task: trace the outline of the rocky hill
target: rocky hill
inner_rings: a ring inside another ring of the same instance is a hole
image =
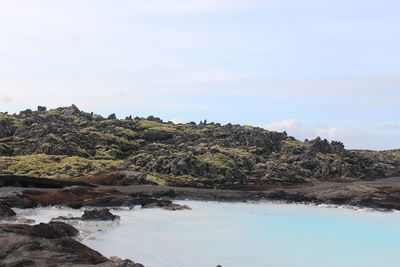
[[[337,181],[362,180],[384,177],[400,176],[400,150],[384,151],[347,151],[340,142],[317,139],[300,141],[283,133],[275,132],[256,127],[202,122],[201,123],[175,124],[171,122],[164,122],[158,118],[151,116],[147,118],[129,117],[119,121],[113,113],[106,118],[95,114],[81,111],[75,106],[66,107],[49,110],[40,106],[36,111],[28,110],[15,114],[0,113],[0,173],[7,174],[29,175],[41,177],[72,178],[117,176],[125,183],[152,183],[185,186],[204,187],[216,187],[290,185],[330,180]]]

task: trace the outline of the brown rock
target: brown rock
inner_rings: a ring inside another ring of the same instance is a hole
[[[13,210],[8,207],[4,205],[0,205],[0,218],[5,217],[12,217],[16,216],[16,214]]]

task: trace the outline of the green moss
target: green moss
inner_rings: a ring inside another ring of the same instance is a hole
[[[185,184],[187,185],[192,184],[190,185],[197,184],[203,184],[201,183],[207,180],[207,179],[200,177],[194,177],[190,175],[184,175],[178,176],[163,174],[154,173],[152,174],[148,174],[146,178],[146,179],[155,183],[159,185],[168,185]]]
[[[123,161],[111,160],[95,160],[73,156],[72,157],[64,156],[56,156],[40,154],[35,155],[31,155],[10,157],[0,157],[0,165],[8,166],[1,171],[5,174],[27,175],[32,176],[52,178],[67,178],[83,176],[90,176],[112,168],[118,167]]]
[[[232,168],[236,165],[235,164],[234,160],[221,153],[205,153],[205,154],[198,156],[197,159],[199,160],[207,163],[213,165],[218,168]]]
[[[141,120],[137,122],[136,127],[141,130],[146,129],[157,127],[172,127],[169,125],[153,121],[143,120]]]
[[[137,141],[129,140],[126,139],[115,135],[106,133],[94,132],[94,133],[102,139],[106,141],[107,141],[107,143],[111,145],[111,144],[116,143],[127,146],[128,147],[131,149],[135,149],[139,147],[139,143]]]
[[[12,115],[0,112],[0,120],[10,120],[13,126],[19,127],[23,127],[23,119],[20,119]]]
[[[98,131],[97,130],[95,127],[91,126],[92,127],[87,127],[80,130],[79,129],[79,133],[84,134],[94,133]]]
[[[154,131],[162,131],[174,133],[177,132],[177,128],[176,130],[172,125],[153,121],[143,120],[141,120],[137,122],[136,127],[137,129],[142,130],[146,130],[146,129]]]
[[[121,127],[116,127],[115,130],[116,131],[115,135],[119,137],[122,137],[128,139],[135,139],[141,135],[137,132],[133,131],[132,130]]]
[[[152,131],[163,132],[174,133],[178,132],[178,130],[174,128],[170,127],[151,127],[153,128],[149,128],[146,130]]]
[[[253,155],[245,150],[237,148],[226,147],[216,146],[212,146],[211,149],[215,149],[228,154],[241,157],[252,157]]]
[[[336,154],[331,154],[317,153],[316,155],[317,159],[322,160],[320,161],[325,161],[329,160],[335,162],[339,162],[344,161],[344,157],[343,159],[340,155]]]
[[[12,149],[11,146],[7,145],[9,144],[1,143],[0,141],[0,155],[8,155],[12,153]]]
[[[55,134],[51,133],[47,135],[49,136],[48,137],[52,139],[54,141],[59,144],[65,144],[65,141],[61,138],[57,137]]]
[[[146,180],[150,181],[159,185],[167,185],[167,181],[162,178],[159,177],[154,175],[147,175],[146,178]]]
[[[243,129],[244,128],[248,130],[250,130],[254,129],[254,127],[250,125],[243,125]]]
[[[302,146],[303,144],[303,142],[295,140],[283,140],[282,143],[288,146],[293,147]]]

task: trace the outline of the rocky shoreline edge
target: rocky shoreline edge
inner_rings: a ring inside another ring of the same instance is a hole
[[[261,191],[223,190],[160,186],[150,185],[98,187],[83,185],[68,185],[64,187],[52,188],[0,187],[0,219],[12,218],[16,215],[12,208],[20,208],[24,209],[45,206],[63,206],[76,209],[84,207],[95,211],[89,211],[79,218],[60,218],[47,224],[40,224],[34,225],[9,223],[0,225],[0,243],[5,244],[0,247],[0,266],[80,266],[84,265],[105,266],[132,266],[137,267],[144,266],[129,260],[123,260],[116,258],[109,259],[82,244],[74,238],[80,231],[67,224],[68,219],[94,220],[117,219],[111,214],[101,208],[108,207],[130,207],[139,206],[143,208],[160,208],[173,211],[191,208],[184,205],[177,204],[172,201],[185,199],[194,200],[243,202],[244,201],[281,201],[293,203],[305,203],[339,205],[345,205],[363,208],[370,208],[382,211],[400,210],[400,177],[395,177],[376,180],[347,183],[324,183],[312,186],[288,188],[277,188]]]

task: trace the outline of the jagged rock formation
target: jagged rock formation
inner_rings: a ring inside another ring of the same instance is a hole
[[[376,178],[400,175],[400,150],[378,152],[372,151],[348,151],[340,142],[317,139],[302,142],[284,133],[274,132],[255,127],[202,122],[203,123],[173,124],[152,116],[145,119],[130,116],[123,120],[118,120],[114,113],[105,118],[98,115],[81,111],[73,105],[69,107],[50,110],[39,106],[37,111],[28,110],[12,115],[0,112],[0,156],[0,173],[63,178],[89,176],[95,182],[98,174],[118,173],[120,185],[151,182],[161,184],[201,187],[223,187],[273,185],[289,185],[326,180],[351,180]]]

